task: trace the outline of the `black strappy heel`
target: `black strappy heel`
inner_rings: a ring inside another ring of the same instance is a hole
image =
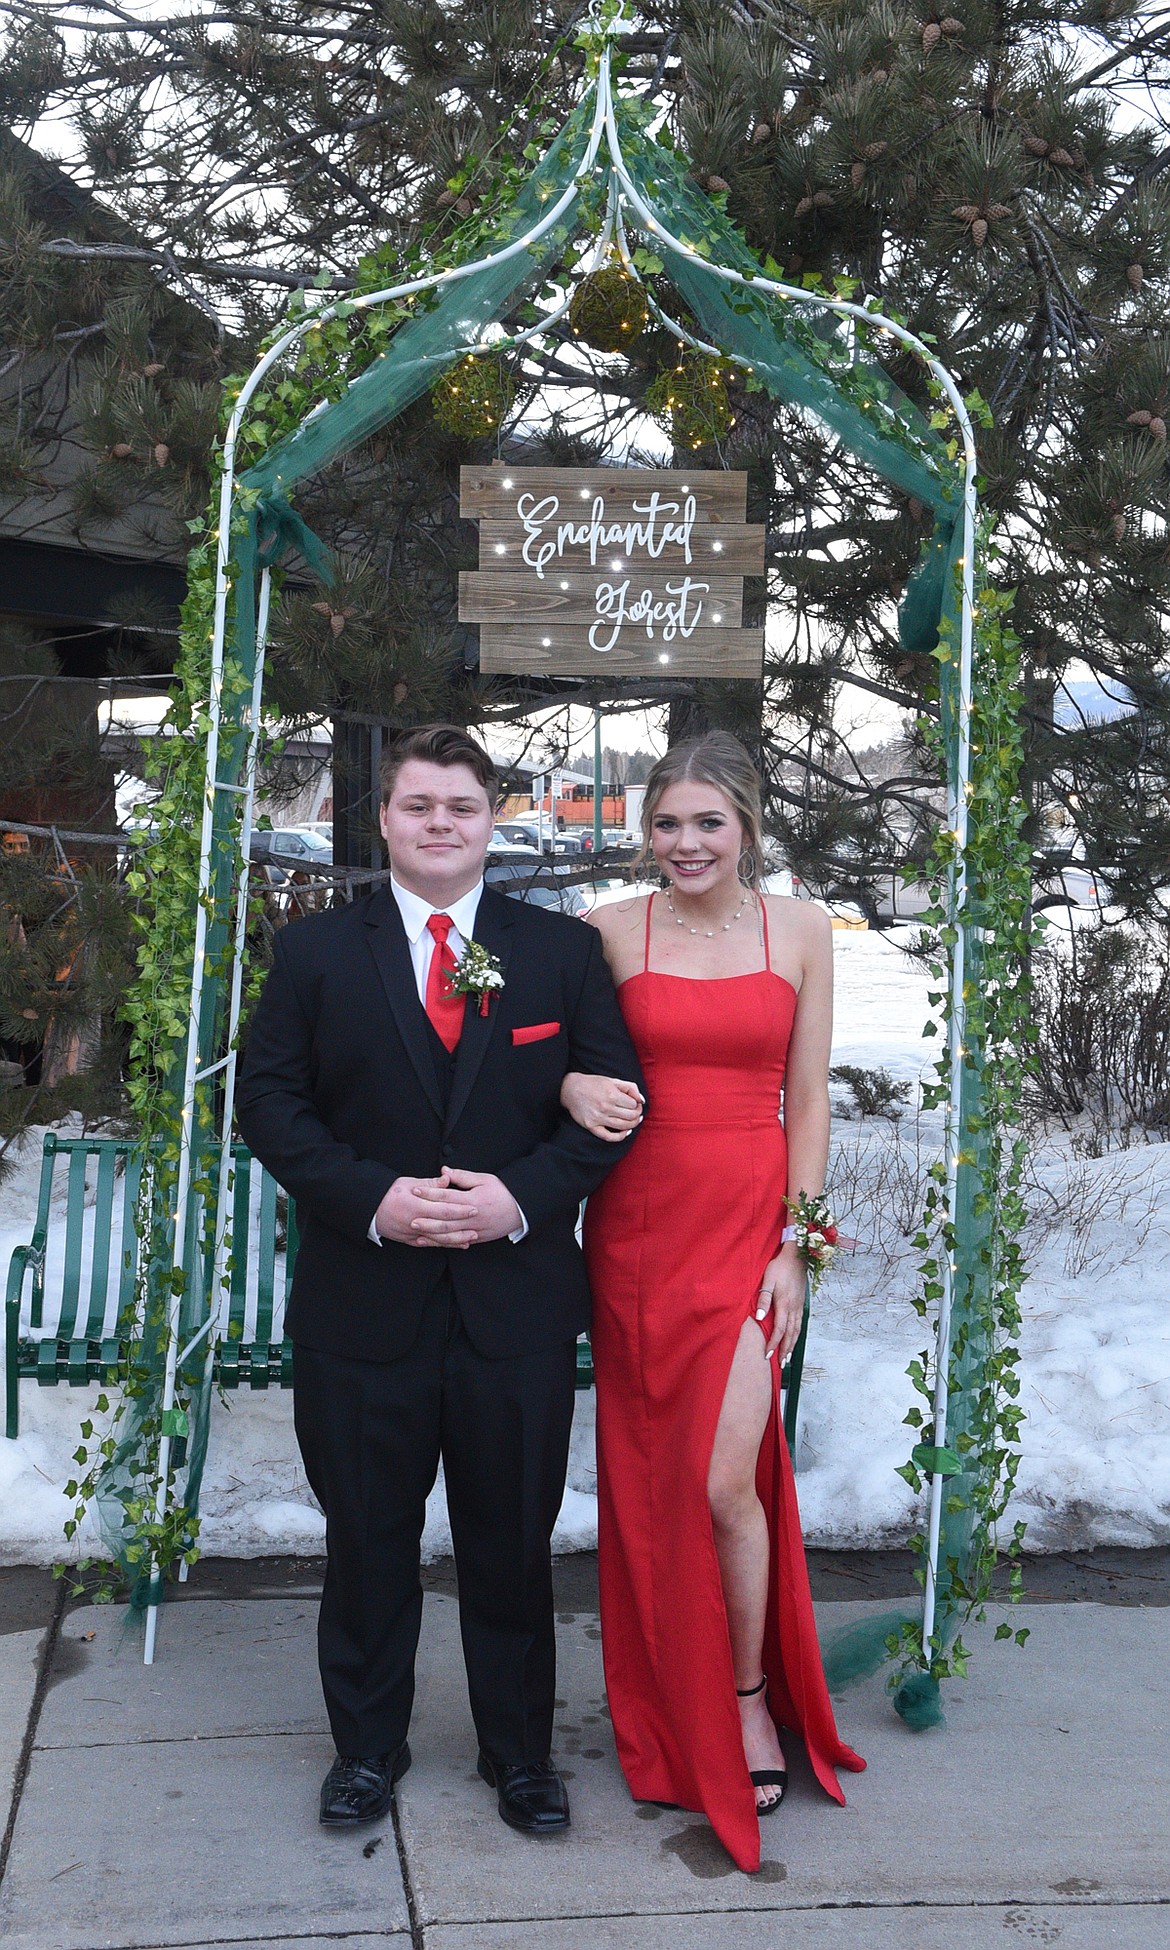
[[[776,1799],[756,1808],[758,1818],[768,1815],[780,1807],[786,1793],[788,1781],[787,1769],[762,1769],[749,1772],[749,1778],[754,1788],[777,1787],[779,1791]],[[753,1697],[765,1691],[768,1677],[764,1675],[757,1686],[747,1689],[737,1689],[737,1698]]]

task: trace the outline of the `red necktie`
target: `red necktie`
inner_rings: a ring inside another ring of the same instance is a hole
[[[460,1038],[464,1016],[464,996],[451,993],[450,979],[457,972],[457,961],[448,939],[449,933],[454,924],[451,917],[445,913],[433,913],[426,924],[435,944],[428,971],[425,1000],[426,1015],[449,1053],[455,1050]]]

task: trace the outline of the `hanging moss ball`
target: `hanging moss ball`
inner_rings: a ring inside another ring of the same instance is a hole
[[[671,434],[675,448],[694,450],[724,437],[736,423],[729,388],[735,377],[734,369],[723,360],[687,350],[675,367],[660,374],[649,386],[645,396],[647,408]]]
[[[432,388],[431,397],[436,422],[448,433],[467,439],[484,438],[497,430],[511,405],[515,391],[515,381],[509,369],[497,359],[468,355],[442,376]]]
[[[574,291],[569,312],[572,332],[595,349],[605,352],[623,351],[635,342],[645,328],[649,314],[645,291],[640,281],[618,262],[602,266],[583,278]]]

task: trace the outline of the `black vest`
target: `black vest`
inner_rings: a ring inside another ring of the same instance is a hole
[[[427,1038],[430,1049],[441,1099],[445,1109],[449,1102],[453,1081],[458,1044],[449,1052],[435,1029],[428,1016],[426,1020]]]

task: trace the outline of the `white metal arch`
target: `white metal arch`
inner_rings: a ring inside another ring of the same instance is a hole
[[[225,645],[230,585],[231,525],[235,506],[237,441],[248,407],[264,377],[296,343],[343,310],[366,309],[446,285],[521,254],[570,208],[583,181],[593,174],[604,142],[612,192],[602,242],[615,231],[624,255],[623,203],[666,250],[733,284],[775,294],[792,303],[885,329],[914,352],[936,379],[954,411],[963,446],[962,572],[958,680],[958,740],[956,775],[948,790],[947,821],[955,840],[949,903],[953,920],[965,909],[970,759],[977,463],[973,428],[958,383],[934,351],[903,325],[873,308],[725,267],[697,252],[665,227],[641,197],[621,154],[608,41],[600,56],[592,121],[584,155],[572,181],[535,225],[503,249],[483,258],[348,300],[332,301],[290,327],[257,362],[235,402],[225,435],[219,504],[204,799],[200,835],[199,882],[173,1218],[173,1266],[181,1273],[186,1253],[197,1086],[213,1073],[223,1073],[223,1125],[213,1280],[208,1318],[186,1346],[180,1347],[180,1294],[170,1300],[162,1409],[174,1408],[178,1368],[205,1338],[208,1362],[225,1295],[226,1258],[230,1245],[228,1179],[248,898],[248,878],[271,576],[266,566],[260,580],[254,681],[247,716],[247,743],[242,782],[219,779]],[[228,1001],[225,1054],[201,1070],[199,1064],[200,1005],[204,983],[216,794],[238,795],[241,806],[232,970]],[[960,1145],[958,1106],[965,1044],[964,937],[959,927],[951,960],[948,1056],[950,1087],[945,1140],[946,1214],[954,1222]],[[936,1347],[934,1443],[945,1445],[954,1261],[944,1253]],[[934,1632],[939,1539],[945,1479],[935,1474],[931,1483],[923,1622],[924,1645]],[[443,357],[444,364],[466,352],[487,352],[536,337],[567,309],[567,300],[529,329],[505,341],[479,342]],[[166,1513],[172,1436],[160,1436],[155,1504],[160,1522]],[[144,1662],[153,1663],[157,1637],[158,1591],[152,1574],[146,1618]],[[704,350],[709,348],[664,317],[671,330]]]

